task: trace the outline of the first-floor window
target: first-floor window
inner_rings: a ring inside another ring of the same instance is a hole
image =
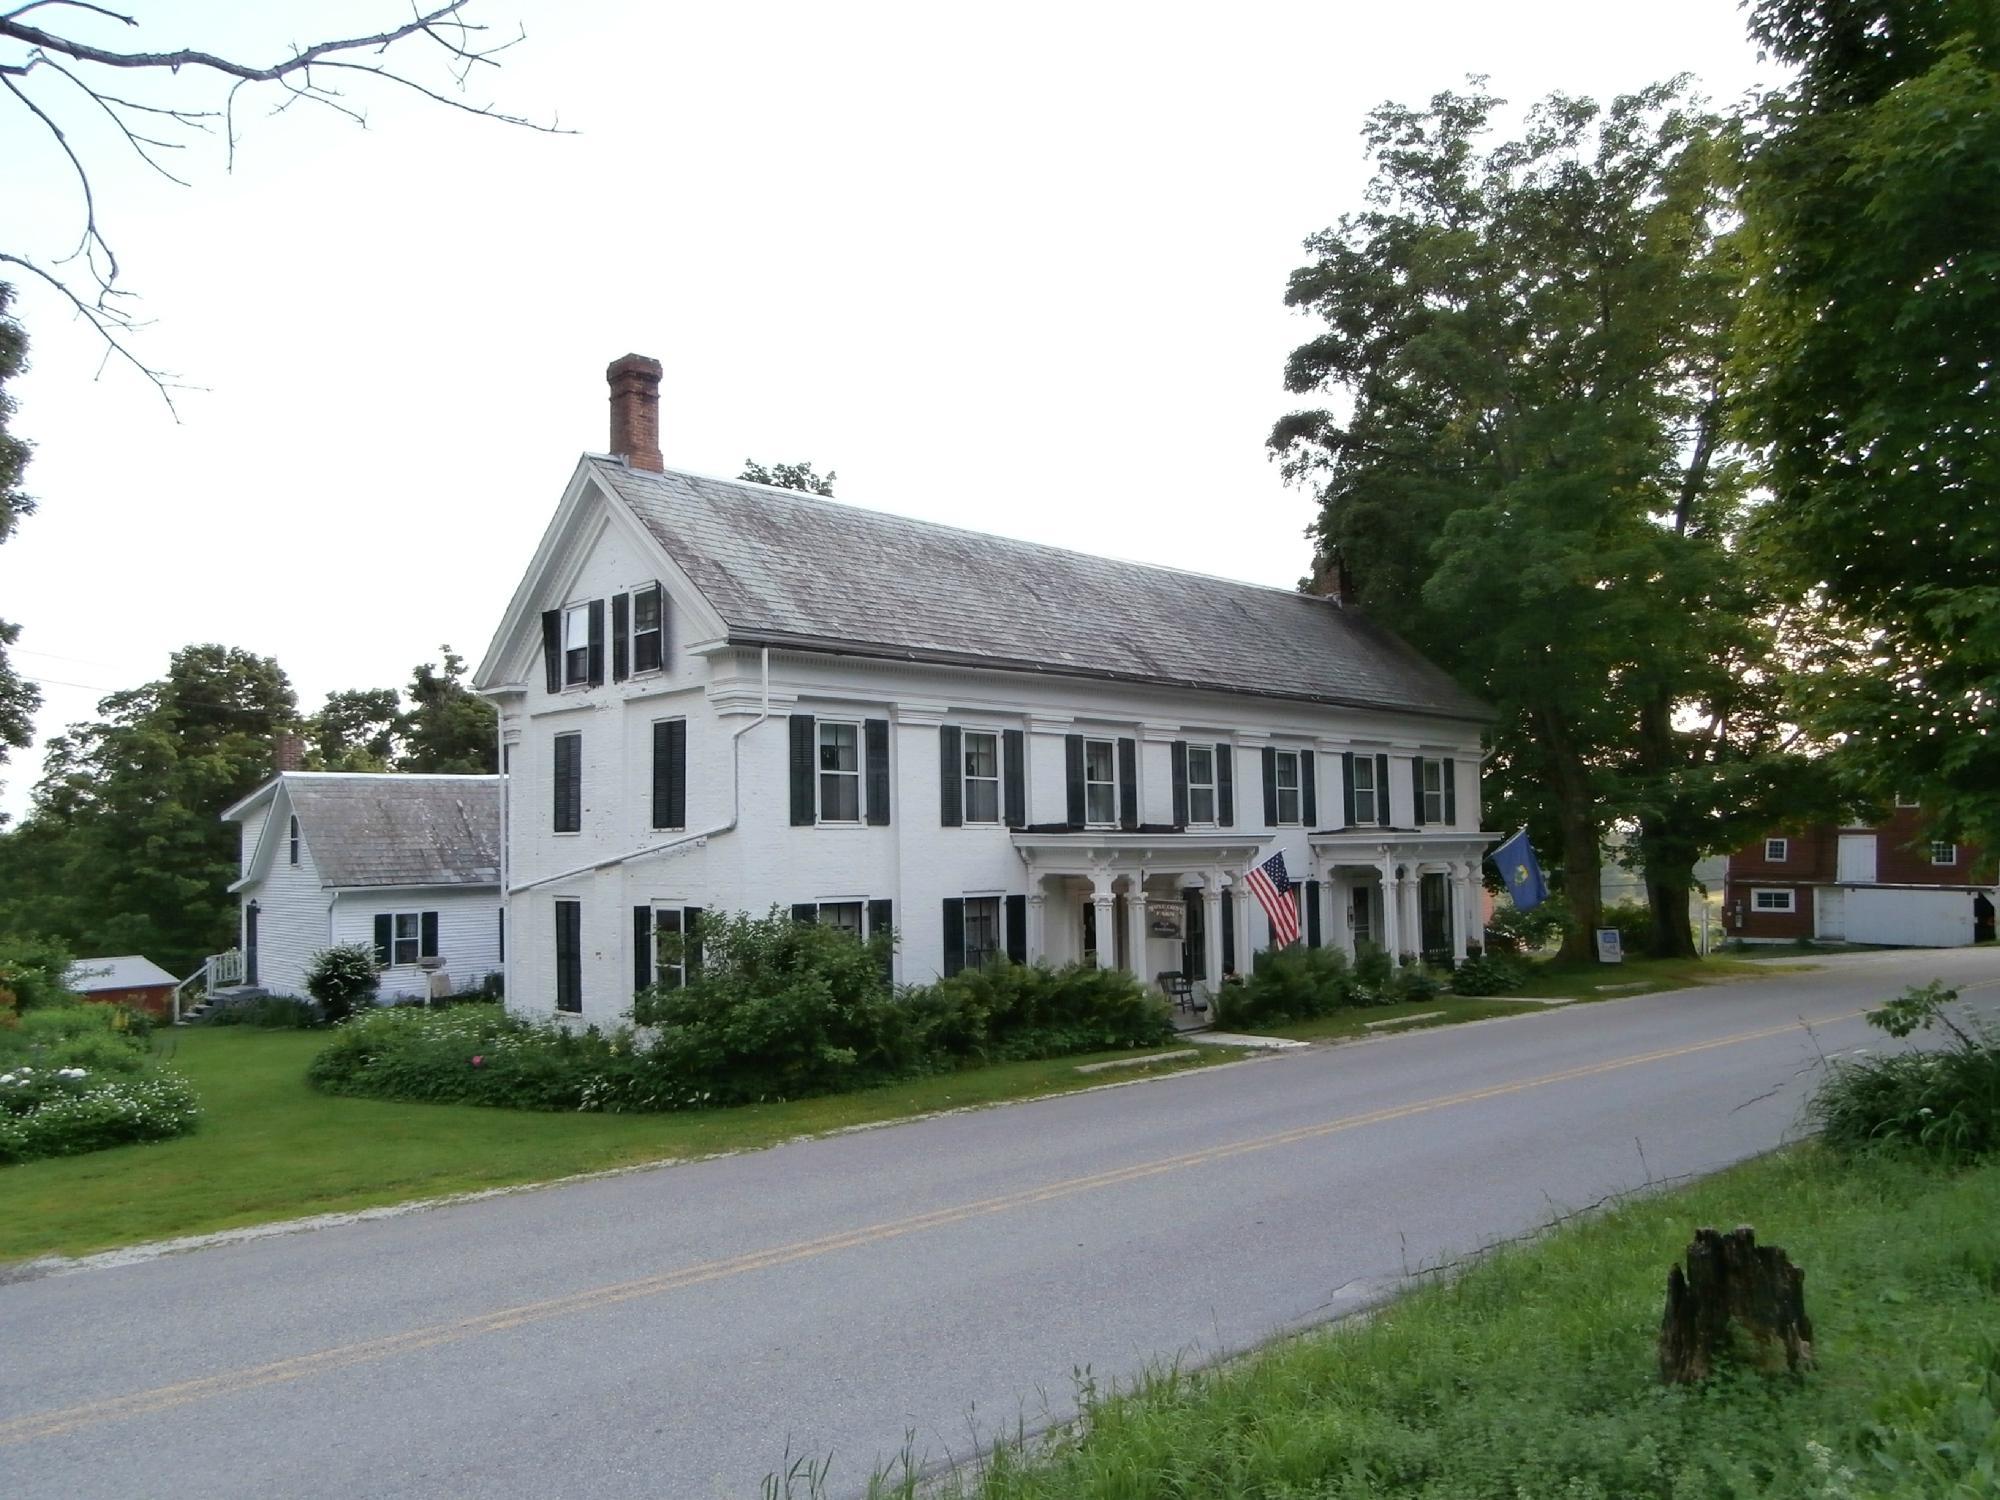
[[[374,919],[374,947],[376,964],[384,967],[417,964],[421,959],[438,957],[438,912],[409,911],[377,914]]]
[[[996,733],[967,730],[962,737],[964,768],[964,790],[963,819],[966,824],[986,823],[991,824],[1000,822],[1000,770],[999,737]]]
[[[1192,824],[1212,824],[1216,822],[1215,751],[1213,745],[1190,745],[1187,751],[1188,821]]]
[[[1934,866],[1955,866],[1957,862],[1957,847],[1955,843],[1944,841],[1933,841],[1931,845],[1931,861]]]
[[[1087,824],[1108,825],[1117,823],[1116,744],[1112,740],[1086,740],[1084,749],[1085,816]]]
[[[688,966],[688,943],[691,936],[683,907],[655,907],[653,928],[655,951],[654,982],[661,989],[678,989],[686,983]]]
[[[1788,860],[1789,840],[1781,837],[1772,837],[1765,840],[1765,858],[1767,862],[1784,862]]]
[[[1376,762],[1372,756],[1356,754],[1352,759],[1354,820],[1357,825],[1374,825],[1384,821],[1379,815],[1377,799]]]
[[[855,822],[860,821],[860,726],[853,723],[821,722],[818,728],[820,767],[820,817],[822,821]]]
[[[559,1011],[579,1013],[581,1009],[581,902],[573,899],[557,899],[555,903],[556,1007]]]
[[[1788,889],[1757,889],[1752,892],[1753,909],[1759,912],[1790,913],[1795,911],[1795,891]]]
[[[834,903],[821,903],[818,907],[818,922],[850,934],[858,941],[863,937],[864,904],[860,902],[838,902]]]
[[[992,962],[1001,952],[1001,899],[997,897],[967,898],[964,902],[964,959],[966,968],[978,968]]]

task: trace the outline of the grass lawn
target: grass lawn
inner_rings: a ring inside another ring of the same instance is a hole
[[[1764,977],[1777,972],[1808,971],[1817,966],[1793,952],[1793,963],[1783,964],[1730,957],[1659,959],[1631,956],[1619,965],[1553,960],[1535,962],[1529,982],[1513,994],[1544,998],[1609,999]]]
[[[695,1113],[645,1115],[553,1114],[442,1104],[407,1104],[324,1095],[306,1085],[303,1072],[325,1034],[232,1027],[163,1031],[155,1048],[196,1086],[205,1114],[195,1134],[175,1140],[0,1168],[0,1262],[48,1253],[69,1254],[322,1212],[349,1210],[463,1191],[544,1180],[580,1172],[764,1146],[796,1136],[938,1110],[1039,1096],[1232,1060],[1241,1054],[1207,1047],[1190,1059],[1087,1075],[1077,1065],[1133,1054],[1110,1053],[995,1066],[822,1099]]]
[[[1432,1000],[1347,1009],[1329,1016],[1302,1022],[1246,1028],[1256,1034],[1310,1041],[1332,1041],[1387,1032],[1402,1032],[1483,1019],[1495,1016],[1546,1012],[1547,1007],[1530,1002],[1511,1001],[1507,998],[1459,997],[1442,995]],[[1419,1016],[1426,1018],[1400,1026],[1373,1026],[1369,1024]]]
[[[2000,1407],[2000,1163],[1958,1173],[1882,1158],[1851,1166],[1810,1145],[1578,1222],[1417,1292],[1367,1319],[1287,1341],[1209,1374],[1163,1373],[1133,1395],[1094,1402],[1081,1435],[1065,1432],[1042,1454],[1004,1453],[955,1491],[994,1500],[1286,1497],[1297,1500],[1514,1500],[1526,1497],[1781,1500],[1810,1497],[1969,1497],[2000,1494],[1993,1468]],[[1662,1388],[1654,1356],[1666,1273],[1698,1226],[1749,1223],[1803,1267],[1818,1367],[1798,1377],[1737,1367],[1701,1387]]]

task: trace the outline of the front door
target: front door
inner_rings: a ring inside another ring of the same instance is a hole
[[[1206,971],[1204,930],[1202,924],[1204,907],[1201,892],[1198,888],[1191,888],[1183,892],[1184,921],[1182,977],[1191,983],[1205,981]]]
[[[1420,876],[1419,891],[1421,950],[1424,957],[1433,959],[1450,953],[1452,945],[1448,907],[1448,887],[1446,877],[1441,873],[1427,873]]]
[[[1351,930],[1357,947],[1373,943],[1375,939],[1372,916],[1371,890],[1364,886],[1356,886],[1352,892],[1351,917]]]
[[[253,901],[244,909],[243,983],[248,986],[258,985],[259,922],[260,910],[258,904]]]

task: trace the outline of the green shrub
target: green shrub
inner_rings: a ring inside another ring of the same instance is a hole
[[[323,1014],[328,1021],[341,1021],[361,1008],[372,1004],[379,987],[379,977],[372,948],[361,943],[331,947],[317,952],[310,961],[306,974],[306,988],[313,999],[319,1002]]]
[[[66,976],[74,961],[67,947],[55,939],[23,934],[0,937],[0,1024],[6,1024],[15,1015],[44,1007],[71,1004],[76,998],[67,985]]]
[[[931,1066],[947,1066],[966,1061],[1026,1060],[1080,1052],[1152,1046],[1171,1037],[1174,1029],[1168,1004],[1127,973],[1079,963],[1055,970],[1000,961],[923,987],[905,990],[898,1000],[909,1012],[917,1033],[919,1055]]]
[[[7,1164],[174,1136],[193,1128],[198,1112],[192,1091],[181,1077],[152,1068],[141,1032],[132,1027],[129,1014],[115,1006],[74,1002],[46,1004],[23,1015],[16,1026],[0,1030],[0,1162]]]
[[[1423,966],[1406,964],[1393,973],[1384,990],[1384,1003],[1424,1003],[1435,999],[1441,993],[1442,984],[1438,976]]]
[[[1653,921],[1650,909],[1644,902],[1622,902],[1603,906],[1598,928],[1614,928],[1619,930],[1623,952],[1633,955],[1644,955],[1650,953],[1652,947]]]
[[[204,1024],[225,1026],[238,1025],[269,1029],[310,1029],[327,1024],[319,1009],[313,1002],[290,996],[268,996],[240,1002],[217,1005],[203,1017]]]
[[[12,1068],[21,1063],[40,1069],[83,1067],[95,1074],[139,1075],[146,1067],[148,1059],[142,1037],[131,1029],[126,1014],[115,1006],[74,1002],[30,1011],[21,1017],[18,1026],[0,1030],[0,1068]]]
[[[1457,965],[1450,978],[1450,987],[1454,993],[1463,996],[1486,996],[1510,993],[1525,984],[1529,976],[1525,962],[1509,953],[1486,953],[1467,957]]]
[[[1533,953],[1561,940],[1569,928],[1567,908],[1555,901],[1547,900],[1528,910],[1522,910],[1507,902],[1496,907],[1485,927],[1486,947],[1489,951],[1508,953]]]
[[[1958,992],[1934,981],[1912,988],[1869,1015],[1870,1023],[1899,1040],[1918,1030],[1941,1029],[1949,1039],[1943,1048],[1836,1061],[1809,1103],[1808,1114],[1830,1146],[1850,1154],[1878,1147],[1904,1147],[1947,1162],[1963,1162],[2000,1149],[2000,1032],[1978,1021],[1963,1027],[1943,1012]]]
[[[1369,1002],[1342,950],[1295,945],[1256,954],[1251,975],[1240,985],[1226,985],[1218,999],[1217,1023],[1241,1028],[1317,1018],[1349,1006]]]
[[[1396,970],[1387,951],[1371,943],[1361,948],[1353,965],[1355,1004],[1372,1005],[1389,1003],[1391,997],[1391,982]]]

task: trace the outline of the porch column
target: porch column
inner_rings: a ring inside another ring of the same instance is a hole
[[[1148,926],[1144,885],[1146,874],[1143,870],[1128,878],[1127,909],[1127,941],[1130,972],[1144,985],[1151,985],[1152,977],[1147,971],[1146,959]]]
[[[1041,877],[1036,876],[1026,899],[1027,928],[1026,937],[1026,952],[1030,964],[1038,963],[1046,957],[1045,934],[1045,894]]]
[[[1107,873],[1094,872],[1091,876],[1093,891],[1091,899],[1094,910],[1095,952],[1095,965],[1100,969],[1110,969],[1115,967],[1116,932],[1115,927],[1115,897],[1112,887],[1112,877]]]
[[[1202,901],[1203,905],[1204,969],[1203,981],[1211,997],[1220,992],[1223,969],[1221,918],[1221,873],[1219,869],[1210,869],[1203,877]]]
[[[1256,900],[1241,880],[1233,880],[1231,905],[1235,929],[1235,948],[1238,974],[1247,977],[1254,969],[1254,957],[1251,946],[1251,930],[1250,909]]]
[[[1421,957],[1423,944],[1420,895],[1421,867],[1414,864],[1404,867],[1402,882],[1403,911],[1401,916],[1403,936],[1409,950]]]
[[[1381,942],[1389,957],[1392,968],[1400,968],[1401,942],[1401,908],[1400,893],[1401,883],[1395,858],[1385,855],[1380,868],[1381,890]]]
[[[1462,861],[1452,862],[1449,871],[1450,907],[1454,961],[1461,962],[1467,957],[1469,943],[1471,898],[1470,893],[1470,865]]]

